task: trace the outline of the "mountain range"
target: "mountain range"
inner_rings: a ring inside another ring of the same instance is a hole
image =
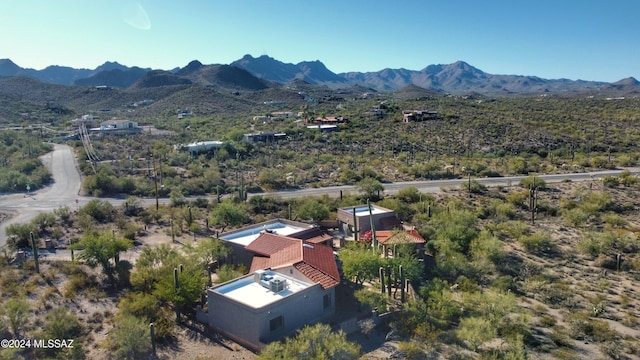
[[[421,70],[393,69],[388,68],[375,72],[358,72],[336,73],[331,71],[320,61],[305,61],[297,64],[285,63],[265,55],[255,58],[249,54],[227,65],[205,65],[195,59],[184,67],[170,70],[156,70],[138,67],[128,67],[115,62],[107,62],[95,69],[82,69],[53,65],[41,70],[23,68],[8,59],[0,59],[0,76],[20,76],[33,78],[43,82],[64,85],[96,86],[101,85],[120,88],[144,88],[168,85],[186,85],[193,84],[242,90],[259,90],[299,81],[332,89],[348,88],[356,85],[377,91],[395,91],[412,86],[444,93],[460,94],[475,93],[493,96],[508,96],[524,94],[568,94],[577,93],[635,95],[640,94],[640,83],[631,77],[613,83],[563,79],[545,79],[534,76],[489,74],[462,61],[449,64],[428,65]]]

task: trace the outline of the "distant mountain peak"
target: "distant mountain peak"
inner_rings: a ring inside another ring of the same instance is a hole
[[[23,69],[12,61],[13,60],[7,59],[0,59],[0,76],[14,76],[20,73]]]
[[[179,70],[176,74],[177,75],[183,76],[195,72],[199,70],[204,66],[200,61],[196,60],[192,60],[187,66]]]
[[[640,82],[636,79],[633,77],[627,77],[627,78],[620,80],[614,83],[611,84],[614,85],[621,85],[632,86],[636,86],[640,85]]]

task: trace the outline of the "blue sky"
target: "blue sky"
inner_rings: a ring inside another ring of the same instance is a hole
[[[533,75],[551,79],[564,78],[613,82],[631,76],[640,79],[640,0],[548,0],[526,1],[512,0],[458,1],[438,0],[331,0],[315,1],[293,0],[142,0],[138,1],[104,0],[17,0],[0,2],[0,58],[9,58],[22,67],[41,69],[49,65],[95,68],[106,61],[117,61],[124,65],[168,69],[183,66],[196,59],[205,64],[227,64],[247,54],[254,56],[267,55],[287,63],[320,60],[333,72],[376,71],[388,68],[419,70],[431,64],[447,64],[462,60],[488,73],[499,74]]]

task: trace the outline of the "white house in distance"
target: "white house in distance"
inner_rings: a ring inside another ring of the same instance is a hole
[[[137,122],[128,120],[109,120],[101,123],[99,128],[95,128],[89,129],[89,132],[95,133],[96,132],[104,134],[130,134],[139,133],[142,131],[142,127],[139,127]]]
[[[207,289],[208,309],[207,317],[209,326],[235,341],[255,350],[259,350],[267,343],[290,335],[302,326],[324,320],[335,313],[335,288],[340,282],[340,276],[333,252],[331,247],[268,232],[262,232],[256,239],[246,246],[246,250],[254,254],[249,275]]]
[[[221,141],[199,141],[191,143],[184,145],[180,145],[177,147],[186,149],[189,153],[193,155],[197,154],[211,151],[221,148],[225,143]]]

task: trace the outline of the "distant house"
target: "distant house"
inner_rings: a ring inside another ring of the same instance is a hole
[[[187,109],[178,109],[177,112],[177,118],[180,119],[188,118],[193,116],[193,112],[191,110]]]
[[[287,105],[287,102],[283,101],[266,101],[265,100],[264,105],[273,106],[282,107]]]
[[[178,148],[185,149],[192,155],[208,152],[217,149],[221,148],[225,143],[221,141],[199,141],[201,142],[196,142],[184,145],[177,146]]]
[[[274,112],[271,112],[271,117],[284,119],[293,117],[294,116],[293,112],[283,111],[278,111]]]
[[[338,126],[337,125],[317,124],[315,125],[307,125],[307,129],[314,130],[318,130],[321,132],[336,132],[340,130]]]
[[[258,133],[244,134],[244,140],[250,142],[271,142],[280,140],[286,138],[286,134],[279,132],[260,132]]]
[[[101,123],[99,128],[95,128],[89,129],[89,132],[96,133],[96,132],[104,134],[133,134],[142,132],[142,127],[139,127],[137,122],[128,120],[109,120]]]
[[[137,107],[149,105],[155,102],[151,99],[143,99],[145,100],[138,101],[133,103],[133,107]]]
[[[335,288],[340,282],[340,277],[332,248],[289,237],[268,232],[263,232],[245,248],[254,255],[249,275],[207,289],[208,306],[207,323],[213,328],[240,343],[255,350],[261,349],[266,343],[280,339],[291,334],[303,326],[324,320],[335,313]]]
[[[269,120],[269,117],[265,115],[258,115],[260,116],[254,116],[252,121],[261,122]]]
[[[371,230],[371,225],[372,221],[376,231],[381,230],[385,230],[402,229],[402,224],[397,218],[394,211],[374,205],[361,205],[359,206],[340,208],[337,210],[338,226],[342,233],[349,237],[355,237],[355,233],[359,238],[366,232]]]
[[[371,117],[376,117],[380,118],[384,117],[385,113],[384,109],[382,109],[378,107],[373,107],[364,114]]]
[[[305,122],[311,124],[347,124],[349,123],[349,119],[345,117],[341,116],[326,116],[324,117],[319,117],[312,119],[306,119]]]
[[[417,122],[434,119],[438,118],[438,111],[418,110],[404,110],[403,113],[403,122]]]
[[[87,114],[88,115],[83,115],[82,117],[72,120],[72,127],[74,128],[78,128],[82,125],[83,125],[88,128],[92,128],[98,126],[100,119],[98,116]]]

